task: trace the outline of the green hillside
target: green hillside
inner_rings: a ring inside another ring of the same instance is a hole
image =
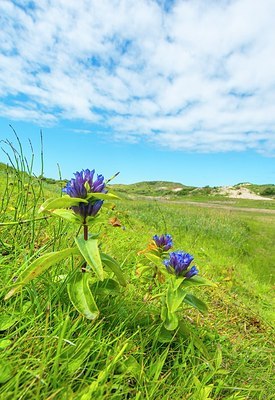
[[[77,312],[70,301],[67,288],[79,266],[76,256],[60,261],[25,285],[23,289],[7,301],[2,300],[19,276],[41,256],[46,256],[74,245],[74,237],[84,235],[75,224],[55,216],[38,214],[39,207],[44,200],[53,196],[60,197],[64,182],[38,177],[12,169],[0,163],[0,354],[0,400],[73,399],[117,399],[260,400],[272,400],[274,388],[272,362],[272,326],[274,318],[272,288],[274,284],[274,237],[275,215],[273,210],[261,210],[274,201],[236,200],[215,193],[217,189],[189,187],[178,183],[161,181],[136,183],[131,185],[112,185],[112,189],[125,197],[102,211],[98,221],[88,229],[98,240],[101,251],[108,254],[116,260],[127,280],[127,286],[119,288],[114,276],[103,285],[90,270],[85,271],[93,277],[90,288],[101,313],[96,320],[88,320]],[[164,289],[169,281],[170,274],[164,280],[156,274],[155,256],[147,259],[144,251],[152,241],[152,236],[168,232],[173,238],[173,252],[181,249],[193,255],[201,277],[216,283],[213,287],[192,287],[188,302],[182,305],[178,313],[182,322],[177,330],[170,332],[163,330],[159,292]],[[208,313],[190,308],[190,300],[197,297],[208,304]],[[188,194],[181,197],[176,189],[187,190]],[[231,205],[231,210],[219,208],[221,204]],[[254,205],[253,214],[245,207]],[[119,221],[116,226],[109,221]],[[202,200],[207,207],[202,207]]]
[[[209,185],[203,187],[189,186],[177,182],[163,181],[147,181],[139,182],[131,184],[112,184],[111,186],[113,189],[122,193],[133,194],[137,194],[149,196],[173,196],[177,197],[190,196],[196,196],[200,195],[209,196],[218,196],[220,187],[214,186],[216,187],[207,186]],[[235,189],[246,188],[257,195],[264,196],[275,196],[275,184],[264,184],[260,185],[248,183],[239,183],[231,187]]]
[[[187,186],[180,183],[171,182],[167,181],[145,181],[126,185],[122,184],[116,184],[110,185],[113,189],[122,193],[143,195],[150,196],[161,196],[170,195],[179,191],[183,192],[188,193],[196,188],[193,186]]]

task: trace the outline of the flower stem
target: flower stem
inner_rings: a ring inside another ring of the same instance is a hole
[[[85,222],[86,222],[85,220],[83,225],[84,231],[84,240],[87,241],[88,239],[88,224],[87,226]],[[82,265],[81,269],[84,274],[86,272],[86,268],[87,264],[85,261]]]
[[[84,225],[84,240],[87,241],[88,239],[88,225],[87,225],[84,223],[83,227]]]

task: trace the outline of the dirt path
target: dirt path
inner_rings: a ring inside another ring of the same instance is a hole
[[[198,206],[198,207],[211,208],[222,209],[230,211],[244,211],[258,213],[271,214],[275,215],[275,210],[271,209],[254,208],[250,207],[243,207],[233,206],[222,204],[221,204],[214,202],[207,202],[185,201],[171,200],[160,198],[161,197],[145,196],[136,196],[137,200],[139,198],[143,200],[156,201],[166,203],[172,203],[186,205],[184,204]],[[133,195],[131,198],[134,199]]]
[[[198,202],[187,201],[183,202],[177,202],[176,200],[176,203],[180,203],[184,204],[195,205],[202,207],[209,208],[218,208],[222,209],[236,211],[234,210],[240,211],[257,212],[262,213],[275,214],[275,210],[269,209],[254,208],[229,206],[227,205],[214,203],[208,202],[210,203]]]

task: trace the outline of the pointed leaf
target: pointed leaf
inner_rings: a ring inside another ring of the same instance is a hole
[[[98,281],[89,286],[95,291],[93,292],[100,293],[108,293],[109,295],[119,293],[121,288],[118,282],[112,279],[108,278],[102,281]]]
[[[86,219],[86,223],[88,226],[92,226],[99,223],[105,223],[106,221],[106,217],[104,217],[101,215],[97,214],[96,216],[88,216]]]
[[[152,266],[145,265],[141,265],[137,267],[136,271],[136,275],[139,277],[140,277],[147,272],[150,271],[152,272]]]
[[[184,298],[183,301],[188,304],[199,310],[202,314],[206,314],[208,312],[208,308],[206,304],[198,298],[195,296],[191,294],[187,294]]]
[[[110,269],[114,273],[117,278],[119,282],[122,286],[126,286],[127,284],[126,280],[121,269],[119,264],[110,256],[104,253],[101,253],[101,257],[102,263]]]
[[[189,324],[186,323],[186,321],[180,320],[178,326],[179,324],[179,329],[178,331],[181,335],[182,336],[186,339],[190,338],[190,337],[192,333],[192,330],[191,332]]]
[[[0,339],[0,350],[4,350],[5,349],[12,344],[12,340],[8,339]]]
[[[185,279],[186,281],[186,278],[184,277],[180,277],[182,276],[175,278],[177,279],[173,279],[173,286],[174,290],[178,289],[182,284]],[[172,277],[174,278],[174,276]]]
[[[167,305],[164,299],[164,302],[161,309],[161,319],[164,323],[164,327],[169,331],[175,330],[177,328],[178,324],[178,319],[176,313],[168,310]]]
[[[164,326],[166,329],[170,331],[175,330],[178,326],[178,318],[175,312],[172,313],[167,310],[167,314],[166,319],[164,322]]]
[[[62,209],[57,209],[53,211],[52,210],[52,214],[56,215],[60,217],[73,223],[82,224],[83,222],[83,217],[74,213],[72,210]]]
[[[149,253],[146,253],[144,254],[146,258],[153,262],[153,263],[158,264],[163,261],[162,260],[159,256],[158,256],[154,254],[147,252]]]
[[[170,343],[173,337],[173,333],[170,332],[172,331],[168,331],[164,326],[162,326],[159,332],[158,337],[158,341],[162,343]]]
[[[85,199],[79,198],[73,198],[69,196],[62,196],[64,197],[47,199],[40,207],[38,211],[40,213],[46,211],[48,211],[61,208],[68,208],[72,206],[78,206],[80,202],[84,203],[88,203],[89,202]]]
[[[169,286],[167,292],[166,297],[166,301],[167,307],[169,312],[173,313],[174,312],[179,308],[182,303],[185,296],[186,296],[186,292],[180,288],[176,290],[174,290],[170,287]]]
[[[6,314],[2,314],[0,317],[0,331],[4,331],[8,329],[16,323],[19,319],[19,317],[17,316]]]
[[[88,319],[93,320],[98,317],[99,311],[91,291],[89,285],[90,277],[88,273],[84,273],[79,271],[74,274],[72,281],[67,286],[69,296],[72,303],[76,309],[79,313],[84,315]]]
[[[110,192],[106,193],[96,192],[94,193],[90,193],[87,195],[87,199],[91,199],[91,198],[103,200],[115,200],[120,198],[116,195]]]
[[[181,284],[181,287],[187,288],[185,287],[200,286],[211,286],[216,287],[217,285],[211,281],[203,277],[199,276],[193,276],[192,278],[188,279],[184,279]]]
[[[56,252],[48,253],[42,256],[35,260],[28,266],[28,262],[22,266],[26,265],[28,267],[18,276],[18,281],[12,289],[7,294],[4,299],[6,300],[8,299],[17,292],[25,285],[38,276],[45,272],[48,268],[62,260],[74,254],[79,254],[78,248],[69,248]]]
[[[11,378],[12,378],[13,374],[13,369],[11,365],[7,359],[2,359],[0,362],[0,384],[2,384],[6,382]]]
[[[98,278],[101,282],[104,278],[104,272],[102,263],[98,247],[98,242],[95,238],[90,238],[86,240],[85,241],[83,237],[77,237],[79,238],[75,238],[76,243],[82,255],[89,266],[92,267]]]
[[[164,326],[168,331],[173,330],[177,328],[178,324],[178,318],[176,314],[176,312],[181,305],[185,296],[186,296],[186,292],[183,290],[179,288],[175,290],[172,286],[169,286],[167,290],[166,297],[165,296],[166,313],[163,309],[164,312],[162,318],[164,321]]]
[[[222,353],[220,345],[218,345],[216,351],[214,360],[215,364],[215,367],[217,370],[221,367],[222,363]]]

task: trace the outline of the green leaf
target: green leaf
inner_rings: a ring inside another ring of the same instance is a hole
[[[167,290],[166,299],[167,309],[168,307],[169,312],[173,313],[174,312],[179,308],[183,301],[186,295],[186,291],[183,290],[179,288],[176,290],[174,290],[169,286]]]
[[[106,223],[106,217],[104,217],[101,215],[97,214],[96,216],[88,216],[86,219],[86,225],[91,226],[92,226],[99,223]]]
[[[89,193],[86,198],[89,199],[94,198],[96,201],[96,199],[105,200],[112,200],[121,199],[118,196],[110,192],[106,193]]]
[[[57,209],[53,211],[52,210],[52,214],[56,215],[60,217],[73,223],[82,224],[83,222],[83,217],[74,213],[72,210],[62,209]]]
[[[175,291],[176,290],[181,286],[183,282],[186,278],[184,277],[180,277],[182,276],[178,277],[172,276],[170,275],[172,280],[172,284]]]
[[[102,281],[98,281],[90,285],[94,290],[97,294],[100,293],[110,293],[110,292],[114,294],[120,292],[120,286],[117,281],[113,280],[114,279],[107,278]]]
[[[97,239],[91,238],[85,241],[83,237],[79,237],[74,239],[81,253],[88,265],[92,267],[98,278],[101,282],[104,278],[104,272],[102,263],[101,258],[98,247],[98,243]]]
[[[42,256],[35,260],[28,266],[28,262],[23,265],[22,268],[27,267],[21,274],[18,278],[18,282],[14,286],[7,294],[4,299],[6,300],[8,299],[17,292],[25,285],[38,276],[45,272],[48,268],[62,260],[74,254],[79,254],[78,248],[68,248],[60,251],[48,253]]]
[[[199,276],[193,276],[192,278],[183,280],[180,286],[186,288],[186,287],[199,286],[209,286],[216,287],[217,285],[211,281],[203,277]]]
[[[104,253],[102,253],[100,254],[102,262],[102,263],[110,269],[115,275],[119,282],[122,286],[126,286],[127,284],[127,282],[119,265],[116,260],[115,260],[110,256]]]
[[[217,370],[220,369],[220,368],[222,364],[222,353],[220,345],[218,345],[216,351],[214,359],[215,367]]]
[[[165,305],[163,308],[161,317],[164,322],[164,326],[168,331],[173,330],[177,328],[178,324],[178,318],[176,314],[176,312],[181,305],[186,295],[185,291],[179,288],[175,290],[172,285],[171,287],[169,284],[166,294],[165,301]]]
[[[206,314],[208,312],[208,308],[206,304],[195,296],[191,294],[186,294],[186,295],[183,301],[188,304],[199,310],[202,314]]]
[[[180,335],[184,337],[184,339],[190,339],[190,338],[192,334],[192,330],[191,330],[189,325],[184,321],[180,320],[178,326],[179,324],[179,328],[178,331]]]
[[[153,262],[153,263],[158,264],[163,260],[158,256],[149,252],[144,254],[146,258]]]
[[[163,326],[161,326],[161,328],[158,334],[158,338],[157,338],[159,342],[164,343],[170,343],[173,338],[173,333],[170,333],[172,332],[168,330]]]
[[[175,312],[171,313],[168,309],[167,312],[166,318],[164,322],[164,326],[167,330],[171,331],[176,329],[178,326],[178,318]]]
[[[12,368],[10,364],[7,360],[1,360],[0,363],[0,384],[2,384],[6,382],[13,376],[13,372]]]
[[[90,278],[89,273],[85,273],[78,271],[74,274],[73,278],[67,287],[69,296],[72,303],[76,309],[79,313],[84,315],[88,319],[93,320],[98,317],[99,311],[91,291],[89,284]]]
[[[144,274],[149,271],[152,272],[153,270],[152,266],[144,265],[139,265],[136,270],[136,273],[138,277],[140,277]]]
[[[219,369],[215,371],[215,374],[223,375],[227,375],[231,372],[230,371],[223,369]],[[245,399],[246,398],[242,399],[245,400]]]
[[[120,371],[124,374],[131,375],[138,381],[142,375],[143,371],[143,365],[141,366],[134,356],[130,355],[122,361],[120,363]]]
[[[8,339],[1,339],[0,342],[0,350],[2,350],[6,348],[12,344],[12,340]]]
[[[162,302],[161,315],[161,319],[164,323],[164,328],[168,330],[169,331],[175,330],[177,328],[178,324],[178,319],[176,313],[170,313],[172,312],[168,310],[166,302],[166,300],[163,296]]]
[[[73,198],[67,195],[64,196],[59,198],[55,198],[47,199],[40,207],[38,211],[38,213],[40,213],[46,211],[50,211],[56,209],[64,208],[68,208],[72,206],[78,206],[80,202],[88,204],[87,203],[89,202],[85,199],[79,198]]]
[[[0,316],[0,331],[4,331],[8,329],[16,323],[19,319],[19,317],[18,316],[14,316],[6,314]]]

